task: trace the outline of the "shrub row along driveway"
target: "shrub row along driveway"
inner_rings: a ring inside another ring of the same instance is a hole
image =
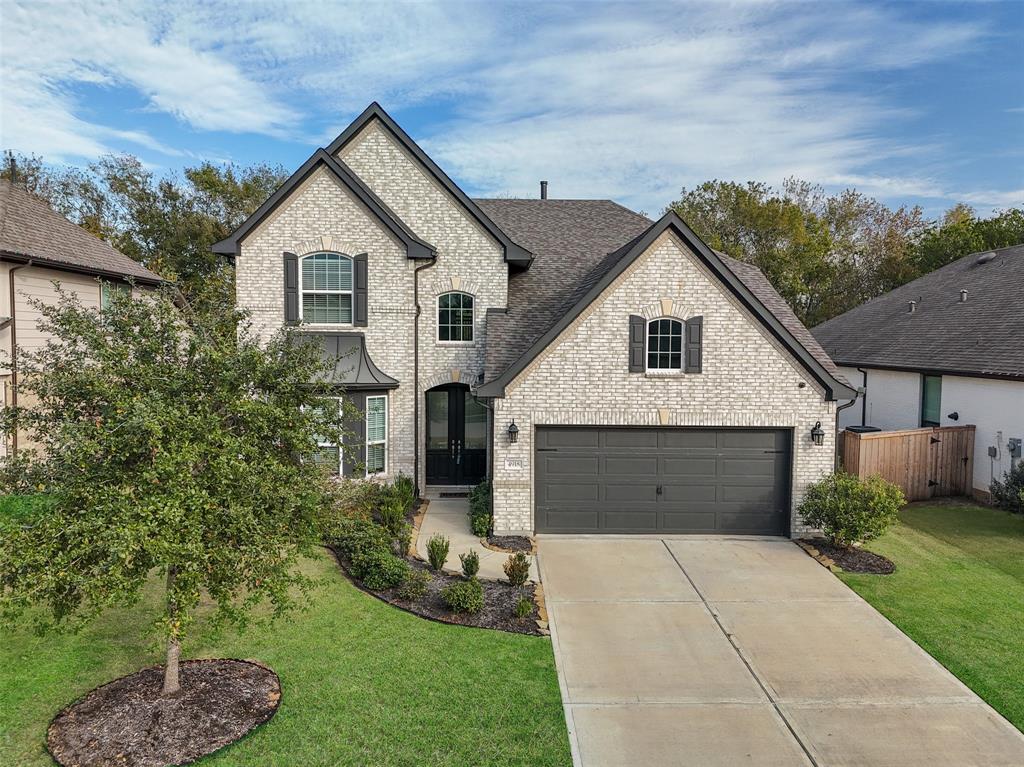
[[[603,765],[851,765],[1024,765],[1024,737],[978,697],[832,575],[789,542],[779,539],[605,539],[542,538],[539,553],[567,717],[578,763],[588,767]]]

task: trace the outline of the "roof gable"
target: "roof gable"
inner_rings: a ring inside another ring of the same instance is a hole
[[[836,367],[758,270],[754,268],[742,278],[736,273],[742,271],[740,263],[716,253],[705,245],[675,213],[670,211],[633,239],[600,261],[581,279],[573,293],[573,304],[530,347],[496,377],[478,388],[478,396],[503,397],[506,386],[545,348],[552,342],[621,274],[666,231],[674,232],[713,274],[824,388],[829,399],[852,399],[856,393],[842,377]]]
[[[376,120],[392,135],[402,148],[418,161],[434,179],[468,212],[470,216],[502,246],[506,262],[522,268],[529,268],[534,254],[515,242],[471,199],[452,180],[413,140],[387,113],[377,102],[372,102],[325,150],[334,157],[372,121]]]
[[[289,197],[294,190],[320,167],[325,167],[406,247],[408,257],[414,259],[432,259],[437,251],[434,247],[420,238],[348,168],[321,147],[297,170],[229,237],[213,245],[213,252],[234,256],[238,254],[241,242],[248,235]]]

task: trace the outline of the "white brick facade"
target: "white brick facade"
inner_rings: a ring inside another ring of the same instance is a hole
[[[500,533],[533,531],[533,434],[539,425],[732,426],[793,428],[793,500],[794,508],[807,484],[833,469],[835,409],[806,371],[773,341],[758,322],[730,296],[674,235],[664,234],[602,293],[566,330],[506,388],[506,398],[495,401],[495,529]],[[681,318],[703,315],[703,366],[701,374],[649,374],[628,372],[628,318],[632,313],[653,317],[668,313]],[[826,433],[825,446],[814,446],[809,431],[819,419]],[[518,443],[510,445],[503,430],[513,418],[520,429]],[[794,515],[793,533],[806,529]],[[526,468],[506,468],[506,458],[521,459],[510,463]]]

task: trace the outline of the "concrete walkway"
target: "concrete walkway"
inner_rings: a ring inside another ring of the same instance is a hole
[[[575,764],[585,767],[624,766],[814,765],[818,767],[948,767],[1024,765],[1024,736],[852,591],[792,543],[782,539],[540,537],[539,556],[558,671]]]
[[[418,556],[427,561],[427,542],[436,532],[445,535],[450,541],[449,555],[444,569],[454,573],[461,573],[461,564],[459,555],[475,549],[480,558],[479,577],[501,580],[506,578],[502,567],[508,558],[509,554],[488,549],[481,545],[480,539],[473,535],[470,528],[468,500],[463,498],[429,499],[429,505],[421,525],[416,547]],[[536,557],[532,557],[531,570],[531,580],[538,582]]]

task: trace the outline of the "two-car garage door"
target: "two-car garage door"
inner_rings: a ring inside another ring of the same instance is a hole
[[[538,427],[536,438],[535,487],[536,532],[611,533],[733,533],[781,535],[787,533],[791,440],[791,431],[758,429]]]

